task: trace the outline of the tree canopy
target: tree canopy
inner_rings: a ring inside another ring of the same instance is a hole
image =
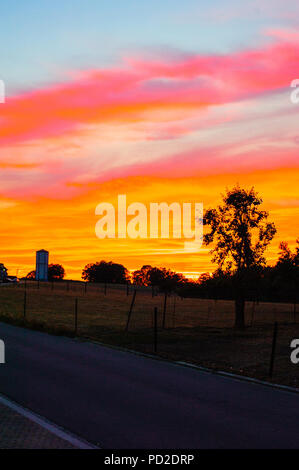
[[[268,212],[260,209],[262,201],[253,187],[249,191],[236,186],[222,195],[222,203],[216,208],[205,211],[203,222],[211,230],[204,235],[204,245],[214,244],[211,253],[213,262],[218,264],[218,269],[224,273],[234,274],[236,297],[236,326],[242,327],[244,323],[244,290],[249,282],[253,282],[254,273],[266,265],[264,252],[276,233],[275,223],[268,222]]]
[[[48,280],[51,281],[55,281],[64,279],[65,275],[65,271],[62,265],[58,264],[50,264],[48,267]]]
[[[213,256],[212,261],[217,263],[220,269],[224,271],[239,271],[253,267],[265,265],[266,261],[264,257],[264,252],[276,233],[276,229],[274,224],[267,221],[269,212],[260,210],[260,206],[263,202],[253,187],[248,191],[237,186],[230,190],[229,189],[223,197],[223,204],[214,209],[207,210],[204,215],[204,225],[209,226],[211,230],[204,235],[204,242],[207,246],[214,242],[214,246],[211,252]]]
[[[180,285],[187,281],[185,277],[182,274],[174,272],[168,269],[164,268],[153,267],[149,265],[145,265],[139,270],[133,272],[132,277],[133,283],[138,285],[149,286],[153,286],[157,287],[162,291],[166,292],[170,292],[176,289]]]
[[[102,260],[102,261],[86,265],[82,273],[82,279],[83,279],[89,282],[106,283],[116,283],[120,284],[127,283],[130,277],[129,272],[123,265],[111,262],[107,262]]]

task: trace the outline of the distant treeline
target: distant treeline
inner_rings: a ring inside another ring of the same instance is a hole
[[[284,241],[280,245],[280,253],[276,265],[272,267],[267,266],[246,270],[242,273],[223,272],[219,269],[212,274],[206,273],[201,275],[197,281],[190,281],[184,275],[165,268],[161,268],[145,265],[139,270],[134,271],[131,275],[123,265],[103,261],[88,265],[84,268],[82,278],[88,282],[111,283],[130,283],[140,286],[150,286],[158,288],[162,292],[174,292],[183,297],[195,297],[233,300],[236,295],[236,289],[242,289],[246,300],[293,302],[297,301],[299,282],[299,244],[293,253]]]
[[[235,300],[235,328],[245,328],[245,300],[263,301],[297,302],[299,283],[299,239],[294,252],[290,250],[286,241],[279,244],[280,250],[278,260],[275,266],[268,266],[266,261],[265,252],[277,232],[274,222],[268,220],[268,212],[261,208],[263,201],[254,188],[245,189],[237,185],[221,195],[222,201],[218,206],[208,209],[204,212],[202,220],[205,231],[203,235],[203,245],[211,247],[211,261],[217,265],[217,269],[213,274],[203,273],[197,281],[189,281],[184,275],[165,268],[146,265],[131,274],[126,267],[118,263],[102,261],[86,265],[82,273],[82,279],[87,282],[96,283],[132,284],[140,286],[150,286],[166,293],[176,292],[183,297],[194,297]],[[50,265],[49,270],[49,280],[62,280],[64,276],[64,268],[59,265]],[[35,272],[30,272],[26,278],[35,278]]]
[[[118,263],[102,261],[86,265],[82,273],[82,279],[92,283],[125,284],[154,287],[161,291],[170,293],[174,292],[183,297],[192,297],[233,300],[236,295],[236,290],[242,289],[246,300],[263,301],[296,302],[298,298],[299,280],[299,240],[293,253],[285,242],[281,242],[279,257],[275,266],[261,266],[246,270],[242,273],[226,272],[218,269],[212,274],[204,273],[195,281],[188,280],[183,274],[164,268],[145,265],[140,269],[130,273],[126,267]],[[50,265],[49,270],[49,280],[63,280],[65,272],[63,267],[59,265]],[[35,272],[31,271],[25,279],[35,279]]]
[[[188,282],[176,289],[181,296],[232,300],[236,298],[236,289],[242,289],[246,300],[263,301],[297,302],[298,298],[299,282],[299,241],[297,241],[297,246],[293,254],[285,242],[280,243],[280,252],[278,260],[274,267],[266,266],[258,267],[246,270],[242,273],[238,273],[224,272],[218,269],[211,275],[208,273],[201,275],[197,283]]]

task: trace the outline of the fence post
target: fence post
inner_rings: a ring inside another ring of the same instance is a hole
[[[74,327],[74,332],[75,336],[77,336],[78,324],[78,298],[76,298],[75,301],[75,310]]]
[[[252,305],[251,320],[251,327],[253,327],[254,321],[255,309],[256,301],[254,300]]]
[[[167,293],[166,291],[164,301],[163,316],[162,325],[163,329],[165,329],[166,317],[167,300]]]
[[[27,304],[27,292],[25,289],[24,294],[24,299],[23,314],[24,321],[26,320],[26,316]]]
[[[158,310],[156,306],[154,309],[154,351],[156,354],[157,350],[157,346],[158,328]]]
[[[128,331],[130,320],[134,305],[136,296],[136,290],[135,288],[134,292],[130,308],[128,315],[127,323],[125,331]]]
[[[270,360],[269,377],[272,378],[273,374],[274,363],[277,339],[278,324],[276,321],[274,324],[273,336],[272,343],[271,357]]]

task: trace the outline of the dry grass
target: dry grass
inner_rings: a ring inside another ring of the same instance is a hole
[[[247,328],[243,331],[236,331],[232,328],[234,319],[234,304],[230,301],[199,299],[182,299],[172,296],[167,299],[166,328],[162,329],[164,298],[163,293],[153,297],[151,289],[138,289],[128,332],[124,332],[133,295],[127,295],[127,286],[107,286],[106,296],[103,285],[88,285],[86,292],[83,283],[69,283],[41,284],[39,290],[36,282],[27,283],[26,296],[26,326],[59,334],[74,334],[75,299],[78,298],[78,335],[99,340],[107,344],[115,345],[146,352],[153,353],[153,315],[154,307],[158,307],[158,354],[166,358],[191,362],[207,367],[223,370],[299,387],[299,367],[290,363],[290,343],[292,339],[299,336],[299,324],[295,323],[293,304],[284,304],[260,303],[258,306],[249,301],[246,306],[246,320]],[[23,325],[25,285],[0,287],[0,319]],[[272,346],[273,326],[275,321],[280,323],[273,379],[269,379],[269,365]]]

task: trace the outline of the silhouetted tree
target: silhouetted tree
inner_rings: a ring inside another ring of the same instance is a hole
[[[164,284],[167,277],[169,271],[165,268],[162,268],[154,267],[150,270],[149,275],[149,281],[151,286],[156,286],[160,288],[160,291],[163,284]]]
[[[299,238],[294,252],[293,254],[286,242],[281,242],[279,246],[280,250],[278,262],[269,274],[272,278],[272,289],[276,291],[281,299],[286,300],[291,300],[296,302],[299,288]]]
[[[209,279],[210,281],[211,276],[209,272],[205,272],[207,273],[203,273],[199,276],[198,281],[199,284],[202,284],[208,281]]]
[[[161,268],[153,267],[149,265],[145,265],[139,270],[133,272],[132,277],[134,283],[138,285],[151,286],[158,287],[161,291],[165,292],[169,292],[173,291],[180,285],[185,282],[186,282],[186,278],[182,274],[174,272],[165,268]]]
[[[48,280],[51,281],[63,280],[63,279],[65,275],[65,271],[62,265],[58,264],[50,264],[48,267]]]
[[[148,265],[144,265],[140,270],[137,270],[132,273],[132,280],[135,285],[144,286],[149,286],[151,285],[150,274],[153,269],[152,266]]]
[[[288,245],[289,244],[285,242],[281,242],[279,246],[280,250],[279,257],[277,264],[277,267],[286,269],[286,271],[291,271],[289,270],[295,269],[296,270],[299,266],[299,239],[297,239],[296,242],[297,245],[295,249],[294,253],[292,253]]]
[[[231,190],[227,190],[226,194],[222,196],[223,204],[214,209],[207,210],[204,215],[204,225],[210,227],[210,231],[204,235],[204,242],[207,246],[214,242],[214,247],[211,251],[213,256],[212,261],[218,264],[220,270],[233,275],[235,295],[235,327],[244,327],[244,311],[246,290],[249,284],[255,281],[258,272],[266,263],[264,256],[264,252],[276,233],[275,224],[267,222],[268,212],[260,210],[261,200],[253,188],[248,191],[237,186]]]
[[[169,293],[174,291],[179,287],[183,285],[188,280],[182,275],[184,274],[173,272],[173,271],[162,268],[162,276],[161,276],[157,279],[159,288],[162,292],[167,292]],[[154,278],[153,281],[151,282],[154,282]],[[155,272],[154,275],[155,277]]]
[[[30,280],[35,280],[36,275],[36,271],[34,270],[32,271],[30,271],[25,277],[25,279]]]
[[[123,265],[111,262],[102,261],[95,263],[86,265],[82,273],[82,279],[83,279],[89,282],[106,283],[116,283],[120,284],[127,283],[130,278],[129,272]]]

